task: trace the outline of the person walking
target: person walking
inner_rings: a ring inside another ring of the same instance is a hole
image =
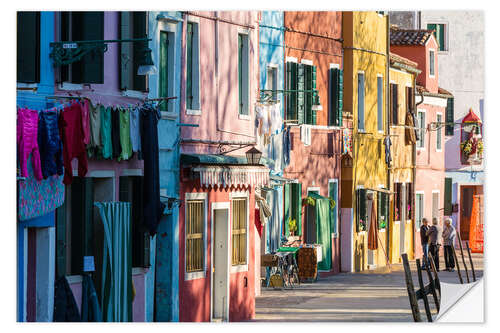
[[[439,271],[439,248],[441,245],[442,234],[442,230],[439,226],[438,223],[438,219],[434,217],[432,220],[432,225],[426,233],[426,234],[429,238],[429,251],[433,257],[436,269],[436,271]]]
[[[426,233],[429,230],[428,221],[426,217],[422,218],[422,224],[420,228],[420,235],[421,243],[423,254],[423,260],[422,269],[427,269],[428,265],[428,256],[429,244],[428,240],[429,238]]]
[[[453,251],[453,247],[455,242],[456,234],[456,230],[451,223],[452,222],[451,218],[447,218],[444,220],[443,239],[444,251],[444,255],[446,270],[451,272],[454,271],[455,264],[454,260]]]

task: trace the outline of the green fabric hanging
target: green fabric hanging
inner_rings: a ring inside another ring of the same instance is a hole
[[[288,183],[284,185],[284,226],[283,231],[284,229],[284,234],[287,238],[289,235],[289,226],[288,222],[290,218],[290,184]]]
[[[129,202],[96,202],[95,204],[98,208],[104,228],[104,246],[102,276],[102,294],[101,298],[103,321],[108,322],[125,322],[132,321],[132,280],[131,249],[130,214],[131,208]]]
[[[331,260],[332,256],[331,245],[330,212],[330,204],[329,199],[311,192],[309,196],[315,199],[316,227],[316,233],[317,243],[322,246],[322,261],[318,263],[318,270],[323,270],[327,271],[331,270]]]

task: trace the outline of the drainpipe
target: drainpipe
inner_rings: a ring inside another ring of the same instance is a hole
[[[416,142],[413,146],[412,153],[412,172],[413,180],[412,178],[413,186],[413,190],[415,194],[416,188]],[[415,201],[415,195],[412,195],[411,201],[412,199],[413,215],[413,231],[416,232],[415,228],[416,226],[416,213],[415,206],[416,208]],[[414,103],[417,101],[414,97],[413,104],[413,111],[416,116],[417,114],[417,105],[421,104],[423,101],[423,95],[421,92],[421,100],[418,104]],[[414,91],[416,91],[416,79],[417,75],[415,72],[413,82]],[[414,234],[413,241],[413,251],[415,257],[415,248],[416,250],[415,241],[415,236]],[[413,125],[416,126],[416,124]]]
[[[386,126],[387,130],[386,135],[390,136],[390,97],[390,69],[389,71],[390,63],[390,35],[389,18],[389,14],[386,17],[386,104]],[[390,195],[389,198],[389,203],[387,221],[387,230],[386,239],[387,257],[388,261],[391,254],[392,248],[390,248],[390,241],[392,238],[392,228],[389,216],[391,216],[390,211]],[[391,186],[391,171],[388,164],[387,169],[387,178],[386,180],[387,184],[387,188],[390,192]]]

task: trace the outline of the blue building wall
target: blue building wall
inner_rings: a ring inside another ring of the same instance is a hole
[[[158,128],[159,137],[160,189],[163,200],[179,197],[179,147],[180,129],[179,124],[181,68],[182,12],[149,12],[149,27],[148,36],[153,39],[149,44],[151,48],[153,61],[158,67],[158,74],[149,76],[149,98],[155,98],[159,96],[159,61],[160,49],[159,45],[160,31],[167,31],[174,34],[174,44],[168,54],[173,56],[173,69],[169,86],[168,97],[177,96],[177,99],[169,101],[169,112],[163,112]],[[156,269],[154,321],[179,321],[179,272],[178,211],[178,206],[174,204],[166,209],[166,213],[161,219],[156,238],[156,267],[149,272],[154,276]],[[164,19],[157,19],[160,14]]]
[[[54,12],[42,11],[40,17],[40,82],[35,84],[28,85],[30,87],[36,87],[37,91],[27,91],[17,90],[16,102],[17,106],[38,110],[42,110],[52,106],[51,102],[46,100],[46,96],[54,94],[54,72],[51,60],[49,59],[50,49],[49,44],[54,41]],[[26,227],[50,227],[50,232],[54,232],[53,228],[55,220],[54,212],[36,218],[18,223],[17,228],[17,321],[26,321],[26,278],[27,248]],[[48,253],[37,253],[37,263],[39,259],[47,258]],[[50,270],[54,271],[55,267],[53,258],[47,262],[51,264]],[[26,87],[27,85],[18,84],[18,87]],[[55,248],[49,250],[55,253]],[[41,300],[42,302],[46,301],[50,303],[50,300]],[[39,278],[44,279],[45,275]],[[40,247],[47,249],[49,247]]]

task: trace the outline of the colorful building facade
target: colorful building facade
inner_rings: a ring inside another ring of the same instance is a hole
[[[342,31],[344,55],[344,106],[346,122],[351,124],[352,132],[352,157],[346,156],[342,163],[342,211],[348,222],[352,217],[351,227],[345,229],[353,235],[347,239],[351,243],[347,251],[343,252],[341,260],[346,263],[345,268],[351,271],[360,271],[386,265],[387,259],[387,227],[378,226],[378,248],[368,250],[368,234],[371,218],[371,207],[382,193],[387,193],[389,188],[385,158],[384,141],[388,134],[387,119],[387,90],[389,52],[387,39],[388,17],[377,12],[342,12]]]
[[[341,192],[340,187],[340,167],[342,151],[342,101],[343,85],[342,80],[344,67],[342,55],[342,12],[284,12],[285,41],[285,65],[286,69],[285,84],[287,92],[285,98],[284,123],[289,133],[289,163],[284,170],[284,177],[293,180],[293,184],[285,185],[284,194],[285,198],[284,221],[285,236],[288,236],[287,222],[292,219],[298,220],[296,236],[300,236],[301,241],[308,244],[321,243],[322,259],[318,266],[321,275],[336,273],[340,272],[340,209],[339,200]],[[336,204],[327,212],[321,213],[312,206],[302,204],[302,198],[308,197],[310,193],[333,199]]]

